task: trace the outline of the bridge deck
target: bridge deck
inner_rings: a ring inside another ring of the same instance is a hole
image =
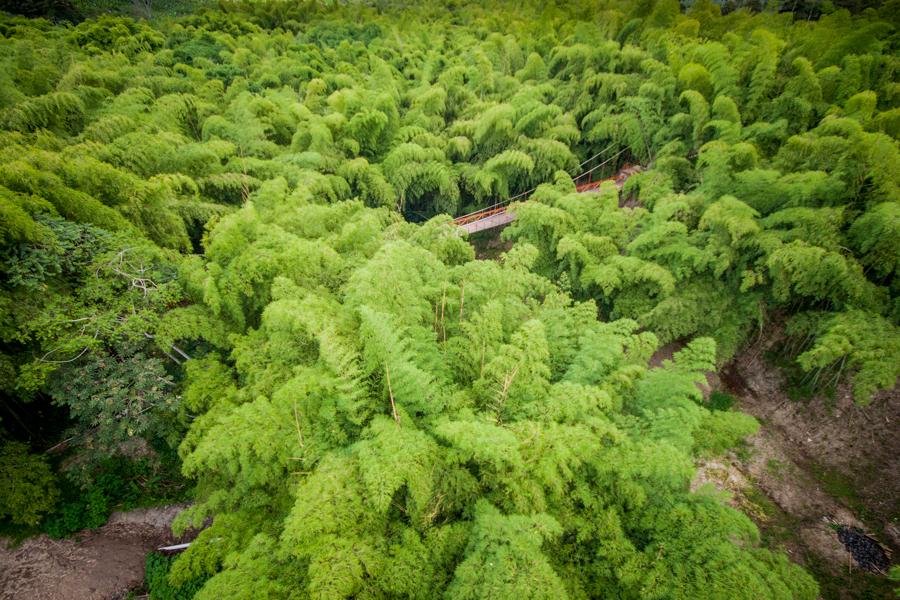
[[[509,200],[505,203],[499,203],[476,212],[456,218],[454,222],[462,229],[470,234],[506,225],[515,219],[515,214],[509,210]],[[641,167],[626,164],[616,175],[602,180],[576,185],[577,193],[596,192],[602,184],[608,182],[613,182],[618,189],[622,188],[630,176],[641,171]]]
[[[461,224],[460,228],[470,234],[481,231],[505,225],[511,222],[515,219],[515,214],[508,210],[491,215],[481,219],[467,223]]]

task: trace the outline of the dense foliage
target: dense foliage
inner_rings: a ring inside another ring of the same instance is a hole
[[[39,522],[42,514],[50,510],[56,502],[57,491],[53,485],[53,475],[45,458],[29,454],[27,444],[5,440],[0,448],[0,475],[4,484],[0,490],[0,517],[9,519],[15,524],[33,525]]]
[[[65,461],[71,480],[86,485],[81,508],[58,508],[49,521],[60,535],[77,525],[65,515],[101,515],[128,494],[104,482],[96,463],[179,446],[185,475],[197,482],[197,503],[182,524],[214,521],[156,586],[175,596],[206,581],[197,597],[429,597],[816,598],[816,584],[783,555],[760,548],[754,524],[710,490],[689,491],[695,458],[722,453],[758,426],[718,396],[705,403],[697,385],[774,316],[785,322],[786,351],[816,384],[851,379],[857,402],[895,385],[900,367],[898,264],[900,260],[900,96],[896,1],[851,17],[846,11],[795,23],[790,14],[730,12],[698,0],[684,13],[676,2],[450,3],[441,9],[268,1],[235,2],[162,24],[109,16],[69,26],[0,15],[0,391],[9,415],[50,404],[67,409],[76,455]],[[480,261],[447,217],[537,188],[503,236],[517,242],[499,263]],[[0,466],[20,481],[12,493],[13,518],[30,525],[52,510],[58,493],[46,462],[13,441],[3,445]],[[576,195],[571,176],[601,165],[608,174],[625,161],[644,164],[620,198],[612,187]],[[647,367],[652,353],[670,341],[683,349],[657,369]],[[34,477],[16,474],[17,465],[34,465]]]
[[[190,600],[203,585],[205,579],[197,579],[178,586],[172,585],[169,581],[168,576],[175,558],[174,556],[167,556],[154,552],[147,554],[145,584],[149,597],[153,600]]]
[[[713,492],[689,493],[693,456],[719,452],[757,428],[750,416],[706,409],[696,384],[714,364],[715,346],[709,338],[696,339],[661,369],[645,368],[658,340],[629,320],[598,322],[594,302],[577,303],[531,269],[537,249],[519,244],[500,264],[472,260],[472,250],[439,219],[421,228],[401,222],[386,209],[366,209],[359,201],[309,206],[292,202],[283,180],[265,184],[244,209],[222,220],[209,237],[207,263],[184,276],[209,311],[240,329],[217,354],[189,362],[185,401],[198,416],[182,446],[185,472],[199,480],[198,502],[187,517],[195,526],[209,515],[215,519],[173,568],[175,580],[214,575],[197,597],[282,596],[299,587],[314,597],[430,597],[439,592],[455,598],[592,596],[603,590],[621,596],[746,597],[815,597],[815,584],[782,557],[757,548],[755,526]],[[279,254],[265,252],[277,243]]]

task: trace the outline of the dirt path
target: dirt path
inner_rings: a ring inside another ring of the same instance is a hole
[[[96,530],[84,530],[75,539],[55,540],[43,535],[28,539],[16,548],[8,549],[5,543],[0,543],[0,600],[105,600],[122,597],[143,581],[146,553],[164,544],[178,542],[171,532],[171,521],[186,505],[171,506],[114,513],[107,524]]]
[[[900,557],[900,437],[897,426],[900,415],[900,390],[879,394],[868,407],[855,406],[847,386],[840,387],[833,402],[817,399],[806,402],[790,400],[785,393],[785,381],[780,371],[766,362],[765,353],[781,341],[776,334],[744,350],[721,373],[717,385],[738,398],[737,408],[753,415],[763,424],[759,432],[748,440],[748,448],[729,457],[702,465],[696,484],[708,482],[734,493],[734,503],[750,514],[759,525],[767,545],[784,548],[794,560],[808,567],[821,584],[823,598],[847,599],[892,597],[891,586],[883,576],[863,571],[838,537],[839,526],[855,527],[879,542],[882,548]]]

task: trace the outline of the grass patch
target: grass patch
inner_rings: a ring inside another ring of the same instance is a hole
[[[806,557],[806,567],[818,582],[820,587],[820,596],[826,600],[851,597],[861,600],[878,600],[896,597],[893,591],[894,584],[886,577],[862,570],[853,565],[848,565],[833,571],[829,564],[810,552]]]
[[[773,478],[779,481],[783,481],[788,467],[787,464],[782,461],[775,459],[769,459],[766,464],[766,468]]]
[[[836,469],[815,465],[812,469],[812,473],[827,494],[842,501],[845,505],[856,513],[862,520],[866,521],[868,517],[867,511],[864,503],[856,491],[856,487],[850,478]]]
[[[820,585],[820,597],[826,600],[852,597],[862,600],[873,600],[892,597],[894,584],[886,577],[864,571],[852,565],[833,566],[805,547],[798,537],[802,521],[784,511],[757,486],[751,485],[742,492],[743,497],[742,508],[756,523],[760,531],[762,544],[767,548],[774,551],[783,550],[788,543],[793,542],[792,547],[799,543],[800,556],[794,556],[795,561],[798,557]]]
[[[799,520],[784,511],[761,489],[756,485],[750,485],[742,491],[743,500],[742,505],[743,510],[754,520],[760,530],[762,543],[771,550],[782,550],[785,544],[796,537]]]
[[[745,439],[741,439],[731,450],[736,459],[745,463],[749,461],[752,457],[753,452],[751,446]]]
[[[827,494],[834,498],[839,500],[859,518],[865,525],[868,533],[872,535],[876,540],[883,540],[887,537],[885,532],[883,520],[871,512],[866,504],[856,491],[856,486],[848,476],[835,469],[816,465],[812,469],[812,473]],[[868,476],[875,476],[868,472],[864,472],[859,475],[864,478]],[[896,525],[898,521],[896,517],[890,520]]]
[[[753,506],[752,514],[759,517],[763,521],[768,522],[780,516],[782,511],[760,488],[755,485],[751,485],[742,491],[744,497],[747,503]]]
[[[848,476],[835,469],[815,465],[812,469],[812,473],[827,494],[841,501],[875,532],[880,535],[881,531],[880,523],[870,512],[858,494],[854,483]]]

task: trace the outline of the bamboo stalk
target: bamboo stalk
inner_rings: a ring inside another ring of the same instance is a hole
[[[400,425],[400,417],[397,410],[393,394],[392,389],[390,378],[389,366],[385,362],[386,377],[386,381],[388,388],[393,417],[396,422],[399,427]]]
[[[299,444],[301,448],[305,448],[304,439],[301,430],[298,412],[297,410],[296,399],[293,402],[293,411],[296,429],[298,437]]]
[[[444,318],[446,303],[446,285],[442,290],[442,294],[440,314],[440,323],[443,341],[446,342],[446,330]]]
[[[461,282],[460,290],[461,294],[460,300],[459,321],[462,322],[463,318],[464,296],[465,298],[464,291],[464,282]]]

